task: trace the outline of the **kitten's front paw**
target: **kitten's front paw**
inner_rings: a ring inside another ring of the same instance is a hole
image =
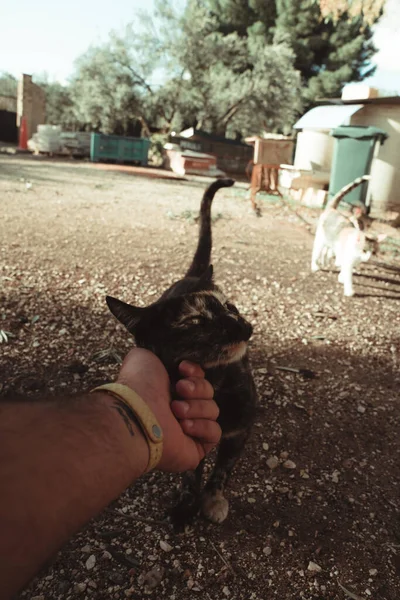
[[[209,520],[214,523],[222,523],[226,518],[228,514],[229,510],[229,504],[221,491],[213,492],[205,492],[203,496],[202,505],[202,511],[205,517]]]
[[[344,278],[341,272],[340,272],[338,276],[338,282],[343,284],[344,282]]]
[[[318,272],[316,271],[320,270],[320,268],[318,264],[314,263],[311,266],[311,271],[314,272]]]
[[[353,297],[354,295],[354,290],[350,289],[352,290],[345,290],[344,292],[344,296],[349,297]]]

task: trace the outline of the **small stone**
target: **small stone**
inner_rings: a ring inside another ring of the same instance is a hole
[[[366,408],[363,406],[362,405],[358,405],[357,410],[360,414],[364,414],[366,412]]]
[[[256,503],[256,499],[251,497],[248,497],[247,499],[248,503],[252,504]]]
[[[222,591],[225,596],[229,597],[230,595],[230,591],[228,587],[226,586],[224,586]]]
[[[65,595],[68,591],[70,588],[70,582],[67,580],[62,580],[58,585],[58,592],[63,595],[63,594]]]
[[[275,469],[279,465],[279,461],[277,457],[275,456],[271,456],[266,462],[268,467],[272,470]]]
[[[125,582],[125,578],[121,573],[117,572],[111,572],[110,574],[109,572],[108,578],[112,583],[117,585],[121,585]]]
[[[280,454],[280,458],[283,460],[287,460],[289,456],[289,452],[285,451],[282,451]]]
[[[143,580],[148,589],[152,590],[159,585],[163,578],[164,574],[164,568],[160,566],[155,566],[148,572],[144,576]]]
[[[267,546],[263,548],[263,551],[264,555],[268,556],[271,555],[272,551],[271,547]]]
[[[86,545],[82,547],[81,550],[82,553],[88,553],[88,555],[91,551],[91,547],[88,545]]]
[[[316,563],[312,561],[310,561],[308,565],[307,569],[312,572],[321,572],[322,570],[322,568]]]
[[[31,600],[45,600],[45,599],[44,595],[39,595],[31,597]]]
[[[291,460],[287,460],[283,463],[283,467],[287,469],[294,469],[296,468],[296,464],[292,461]]]
[[[85,564],[86,564],[87,571],[88,570],[92,570],[94,567],[96,563],[96,558],[94,554],[90,555]]]
[[[377,575],[378,571],[377,569],[373,568],[374,569],[370,569],[369,572],[370,575],[373,576]]]
[[[160,541],[160,546],[163,551],[167,552],[171,552],[173,549],[173,548],[170,544],[163,540]]]
[[[134,587],[132,586],[123,592],[126,598],[131,598],[135,591]],[[112,591],[112,588],[111,589]]]
[[[336,470],[332,473],[332,474],[331,478],[333,483],[337,483],[339,482],[339,478],[340,472]]]
[[[307,471],[303,470],[300,470],[300,474],[301,478],[305,479],[309,479],[310,477]]]
[[[269,444],[265,442],[264,441],[262,445],[263,449],[263,450],[268,451],[269,449]]]
[[[74,592],[80,594],[86,591],[87,585],[87,584],[82,582],[80,583],[76,583],[73,588]]]

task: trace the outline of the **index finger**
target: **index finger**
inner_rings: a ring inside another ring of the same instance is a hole
[[[206,375],[205,374],[202,368],[198,364],[190,362],[191,361],[183,360],[179,365],[179,371],[183,376],[188,377],[203,377]]]

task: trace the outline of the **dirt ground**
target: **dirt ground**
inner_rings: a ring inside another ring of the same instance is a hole
[[[124,493],[117,502],[78,534],[19,598],[43,600],[152,598],[218,600],[313,600],[329,599],[400,600],[399,440],[400,426],[399,371],[400,279],[398,233],[375,261],[365,264],[356,278],[356,298],[345,299],[334,270],[310,274],[311,235],[291,211],[264,199],[262,219],[251,214],[244,185],[218,192],[214,205],[214,265],[217,282],[255,326],[250,352],[259,395],[257,422],[243,458],[235,471],[230,488],[230,515],[220,527],[200,519],[183,534],[174,534],[166,515],[179,484],[179,476],[150,473]],[[105,293],[139,304],[151,302],[174,280],[181,277],[190,261],[197,239],[196,215],[205,184],[202,180],[178,181],[142,177],[127,171],[104,170],[85,164],[0,156],[0,326],[9,339],[0,346],[1,398],[67,393],[88,389],[115,376],[119,360],[133,342],[107,311]],[[277,368],[282,366],[311,369],[317,377],[310,379]],[[146,584],[148,572],[160,574],[156,588]],[[318,213],[302,209],[302,216],[314,225]]]

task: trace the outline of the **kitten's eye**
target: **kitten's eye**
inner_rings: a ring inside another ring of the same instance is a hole
[[[235,314],[239,314],[239,312],[235,306],[231,303],[227,302],[225,306],[229,311],[234,313]]]
[[[199,316],[192,316],[194,317],[189,317],[184,320],[182,324],[187,326],[198,325],[204,322],[205,319],[203,317]]]

